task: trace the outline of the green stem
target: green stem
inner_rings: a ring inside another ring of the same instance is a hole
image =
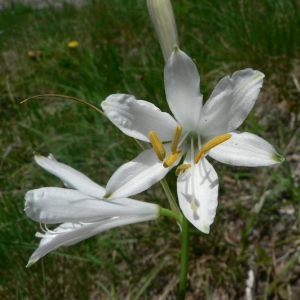
[[[171,208],[174,213],[180,216],[182,216],[181,210],[179,208],[171,191],[167,182],[165,178],[163,178],[160,182],[168,199],[169,203]]]
[[[139,150],[144,151],[145,149],[144,148],[138,140],[134,138],[130,137],[131,141],[136,145]]]
[[[184,300],[185,298],[186,289],[187,277],[188,267],[189,247],[189,222],[183,215],[182,222],[182,226],[181,257],[181,263],[180,278],[179,287],[178,300]]]
[[[181,227],[182,225],[182,217],[174,212],[168,209],[167,209],[160,207],[160,216],[165,216],[174,218],[178,223]]]

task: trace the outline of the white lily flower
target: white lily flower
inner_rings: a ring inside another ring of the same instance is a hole
[[[49,224],[63,223],[53,230],[49,230],[45,225],[43,229],[44,233],[36,233],[36,236],[42,238],[38,249],[34,252],[30,258],[27,266],[30,266],[42,257],[51,251],[56,249],[61,246],[72,245],[99,233],[113,228],[129,224],[153,220],[159,217],[159,206],[155,204],[143,202],[123,197],[107,200],[102,200],[106,190],[94,182],[83,174],[72,168],[62,163],[57,162],[51,154],[47,158],[39,155],[35,155],[36,162],[42,167],[51,173],[59,177],[68,187],[72,187],[73,189],[64,188],[48,187],[28,191],[25,196],[25,211],[28,217],[40,223]]]
[[[246,118],[256,101],[263,82],[264,74],[251,68],[235,72],[231,77],[226,76],[218,83],[208,101],[202,106],[202,96],[199,89],[200,77],[195,64],[186,54],[176,47],[166,64],[164,74],[166,97],[174,118],[168,114],[160,111],[157,107],[146,101],[136,100],[134,96],[119,94],[110,95],[101,105],[105,113],[114,124],[126,134],[134,138],[151,143],[153,148],[144,151],[133,160],[121,166],[113,175],[107,184],[105,197],[127,196],[136,194],[145,190],[163,178],[171,168],[177,165],[182,157],[183,161],[175,171],[178,175],[177,184],[177,190],[180,207],[187,219],[196,227],[204,233],[209,233],[209,228],[213,221],[216,213],[218,192],[218,177],[213,167],[206,158],[207,154],[219,161],[230,165],[256,167],[273,165],[284,160],[268,142],[251,133],[241,133],[236,130]]]

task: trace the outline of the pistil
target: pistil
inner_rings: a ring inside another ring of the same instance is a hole
[[[192,162],[192,172],[191,181],[192,195],[191,208],[193,211],[197,211],[198,207],[196,206],[195,199],[195,176],[193,176],[195,173],[195,165],[193,161]],[[191,157],[194,157],[194,138],[191,138]]]

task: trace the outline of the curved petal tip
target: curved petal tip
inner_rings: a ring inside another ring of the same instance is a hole
[[[273,158],[271,159],[278,163],[283,163],[285,160],[285,158],[281,155],[277,153],[273,154],[271,158]]]

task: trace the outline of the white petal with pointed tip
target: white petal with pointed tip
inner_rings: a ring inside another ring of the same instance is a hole
[[[200,118],[199,129],[204,136],[211,135],[218,135],[232,131],[238,128],[243,122],[253,107],[256,101],[263,83],[264,74],[258,71],[251,69],[246,69],[233,73],[232,77],[226,76],[218,83],[209,99],[203,107]]]
[[[105,189],[100,186],[93,181],[82,173],[76,170],[69,166],[59,162],[55,160],[51,153],[48,158],[42,156],[35,153],[34,157],[37,164],[49,172],[58,177],[64,182],[67,187],[73,188],[85,194],[98,198],[102,198],[105,193]]]
[[[171,141],[172,139],[175,128],[178,125],[174,118],[167,113],[162,112],[154,105],[148,102],[142,100],[138,100],[133,96],[122,94],[114,94],[107,97],[106,100],[101,103],[101,106],[105,113],[111,121],[114,124],[124,133],[132,137],[140,140],[149,142],[149,131],[155,131],[162,141]]]
[[[195,130],[198,122],[202,106],[202,96],[200,93],[200,77],[196,66],[190,57],[176,47],[174,51],[168,60],[164,70],[164,76],[166,97],[170,108],[178,122],[187,130]]]
[[[251,167],[266,166],[270,166],[284,161],[284,158],[275,150],[273,146],[259,136],[249,133],[245,132],[241,133],[241,132],[236,131],[229,133],[233,135],[230,139],[217,146],[209,151],[209,156],[223,163],[235,166],[246,166]]]
[[[159,210],[159,206],[156,204],[146,202],[132,199],[130,198],[116,198],[114,199],[110,199],[110,201],[108,202],[112,203],[117,204],[121,206],[126,206],[130,207],[131,211],[131,214],[157,214],[158,217]],[[120,215],[122,215],[121,212]]]
[[[196,228],[205,233],[209,233],[209,229],[215,218],[218,201],[218,177],[216,172],[212,166],[204,156],[195,167],[187,170],[179,175],[177,181],[177,190],[180,207],[185,216]],[[199,208],[194,211],[195,206]],[[184,162],[189,164],[189,161]]]
[[[52,233],[46,233],[44,238],[41,241],[39,246],[32,255],[29,260],[27,267],[31,266],[33,264],[42,257],[51,251],[55,250],[61,246],[68,246],[73,245],[83,240],[110,229],[117,227],[156,219],[158,214],[148,214],[150,215],[133,216],[129,216],[118,218],[113,218],[94,223],[82,224],[65,223],[56,228]],[[40,236],[39,234],[36,236]]]
[[[84,194],[75,190],[60,188],[49,187],[32,190],[26,193],[25,198],[25,211],[28,217],[38,222],[50,224],[69,222],[77,223],[80,222],[91,222],[98,221],[104,218],[110,218],[110,217],[149,213],[152,213],[157,210],[157,205],[125,198],[119,198],[114,201],[100,200]]]
[[[168,172],[171,168],[177,164],[180,158],[177,161],[174,165],[168,168],[164,168],[162,162],[159,161],[153,149],[149,149],[144,151],[131,161],[121,166],[112,176],[109,180],[106,187],[106,195],[109,198],[113,198],[121,196],[125,197],[137,194],[147,189],[157,182],[161,180]],[[170,149],[170,144],[166,144],[166,149]]]

